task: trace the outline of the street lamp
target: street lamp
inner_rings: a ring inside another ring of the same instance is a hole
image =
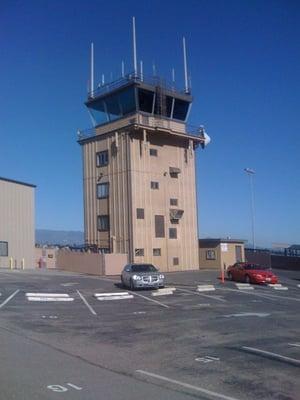
[[[253,169],[249,168],[244,168],[244,170],[247,174],[249,177],[250,186],[251,198],[251,213],[252,219],[252,236],[253,250],[257,249],[256,248],[255,241],[255,219],[254,200],[254,195],[253,180],[253,176],[255,173],[255,171]]]

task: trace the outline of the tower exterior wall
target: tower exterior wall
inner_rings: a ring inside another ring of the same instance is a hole
[[[151,262],[163,271],[199,269],[195,176],[195,151],[191,142],[188,138],[177,137],[165,131],[142,129],[138,126],[98,135],[82,144],[83,156],[84,206],[85,236],[86,243],[113,253],[127,253],[130,262]],[[109,183],[109,198],[97,199],[97,183]],[[103,215],[109,215],[109,230],[103,232],[98,230],[97,223],[97,217]],[[155,216],[164,216],[164,237],[156,237]],[[96,158],[97,153],[108,150],[108,162],[106,166],[97,167]],[[170,219],[170,209],[183,210],[183,215],[176,223]],[[170,238],[169,229],[176,229],[176,238]],[[170,169],[174,168],[178,173],[171,177]],[[170,205],[170,199],[177,199],[177,205]],[[151,188],[151,182],[158,184],[158,188]],[[142,211],[142,215],[137,214]]]

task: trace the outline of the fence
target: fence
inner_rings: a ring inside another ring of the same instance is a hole
[[[74,251],[63,249],[57,251],[57,268],[63,270],[94,275],[119,275],[127,261],[127,254],[103,254],[83,252]]]

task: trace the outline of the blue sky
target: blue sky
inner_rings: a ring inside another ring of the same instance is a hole
[[[36,228],[75,230],[83,230],[82,174],[81,150],[76,141],[76,130],[92,126],[84,105],[89,69],[89,48],[91,40],[95,43],[96,80],[100,82],[102,72],[107,79],[119,77],[121,70],[121,60],[125,60],[126,71],[132,70],[131,17],[136,16],[138,59],[143,59],[145,74],[151,74],[153,60],[160,75],[170,78],[172,66],[176,71],[176,83],[183,87],[183,75],[181,39],[186,36],[194,102],[189,122],[194,125],[204,124],[213,141],[204,151],[199,150],[197,156],[197,179],[200,237],[237,237],[251,240],[250,187],[243,168],[250,167],[256,171],[254,186],[255,193],[256,236],[258,245],[270,245],[275,242],[300,243],[300,166],[299,147],[300,81],[299,76],[300,54],[300,4],[297,0],[184,1],[87,1],[29,0],[25,1],[3,0],[0,6],[0,55],[1,63],[0,130],[1,136],[0,159],[0,176],[36,184]]]

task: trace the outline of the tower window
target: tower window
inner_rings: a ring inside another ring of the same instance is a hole
[[[137,211],[137,219],[144,219],[144,209],[142,208],[138,208],[136,209]]]
[[[157,149],[151,148],[150,149],[150,156],[154,156],[157,157],[158,156],[158,152]]]
[[[109,159],[108,154],[108,150],[104,150],[106,151],[103,151],[96,153],[96,166],[99,167],[105,166],[108,165]]]
[[[5,257],[9,256],[8,255],[8,242],[2,241],[0,241],[0,256]]]
[[[97,184],[97,197],[98,199],[107,198],[109,195],[109,183],[107,182],[105,183]]]
[[[144,249],[142,248],[136,248],[135,251],[135,256],[144,256]]]
[[[153,251],[153,256],[161,256],[161,249],[159,248],[154,248]]]
[[[175,198],[171,198],[170,201],[170,205],[173,206],[178,206],[178,199]]]
[[[151,181],[151,189],[155,189],[158,190],[159,188],[159,182]]]
[[[164,220],[164,216],[162,215],[155,215],[155,237],[158,238],[164,238],[165,236]]]
[[[172,239],[177,239],[177,228],[169,228],[169,238]]]
[[[107,215],[100,215],[102,216],[98,216],[97,221],[97,227],[98,231],[108,231],[109,229],[109,216]]]

